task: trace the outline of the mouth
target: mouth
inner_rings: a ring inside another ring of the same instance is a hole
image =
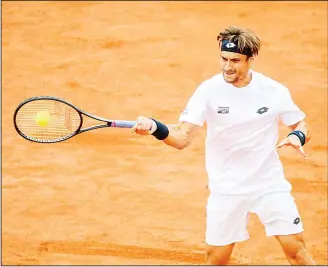
[[[225,72],[225,75],[231,76],[235,74],[235,72],[231,71],[227,71],[229,72]]]

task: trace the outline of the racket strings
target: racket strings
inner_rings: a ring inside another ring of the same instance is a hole
[[[76,132],[81,124],[81,118],[79,113],[72,107],[62,102],[46,99],[48,100],[38,100],[29,102],[21,107],[16,116],[16,124],[19,130],[25,135],[33,139],[42,140],[53,140],[63,138]],[[47,116],[44,117],[38,120],[38,114],[43,111]]]

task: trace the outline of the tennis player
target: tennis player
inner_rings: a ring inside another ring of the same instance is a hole
[[[208,175],[208,187],[210,191],[207,204],[206,227],[206,256],[208,265],[223,265],[228,263],[235,244],[250,238],[247,230],[248,213],[256,213],[264,227],[267,236],[273,236],[279,241],[290,264],[307,265],[314,265],[315,263],[306,248],[303,236],[303,224],[294,199],[291,194],[291,184],[286,180],[277,149],[286,146],[292,147],[306,159],[306,154],[303,147],[310,139],[308,126],[304,120],[305,115],[293,101],[288,88],[268,77],[251,69],[251,63],[259,52],[261,43],[258,37],[249,30],[236,27],[229,27],[219,33],[217,39],[221,51],[220,56],[221,72],[201,83],[190,98],[177,125],[166,125],[156,119],[140,116],[132,131],[141,135],[152,135],[166,144],[178,149],[183,149],[190,145],[198,130],[207,122],[206,153],[206,168]],[[279,120],[290,128],[290,133],[277,145],[279,134]]]

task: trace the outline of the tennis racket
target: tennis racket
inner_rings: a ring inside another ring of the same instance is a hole
[[[110,120],[95,116],[85,112],[65,100],[50,96],[39,96],[27,99],[18,105],[14,113],[13,119],[15,128],[19,135],[30,141],[41,143],[55,143],[67,140],[72,137],[85,132],[96,129],[108,127],[127,128],[132,128],[136,123],[136,121]],[[83,117],[86,116],[98,122],[98,124],[88,127],[83,128]]]

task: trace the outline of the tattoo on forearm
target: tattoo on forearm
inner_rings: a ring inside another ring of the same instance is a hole
[[[169,127],[167,128],[177,131],[181,130],[180,129],[180,124],[170,124],[166,126]]]
[[[179,140],[178,143],[174,142],[175,144],[174,146],[177,148],[181,148],[186,146],[190,144],[191,140],[190,139],[189,132],[193,130],[189,128],[187,132],[182,131],[181,128],[181,124],[173,124],[171,125],[167,125],[171,131],[171,134],[170,134],[175,140]],[[170,144],[172,142],[168,140],[167,140]]]

